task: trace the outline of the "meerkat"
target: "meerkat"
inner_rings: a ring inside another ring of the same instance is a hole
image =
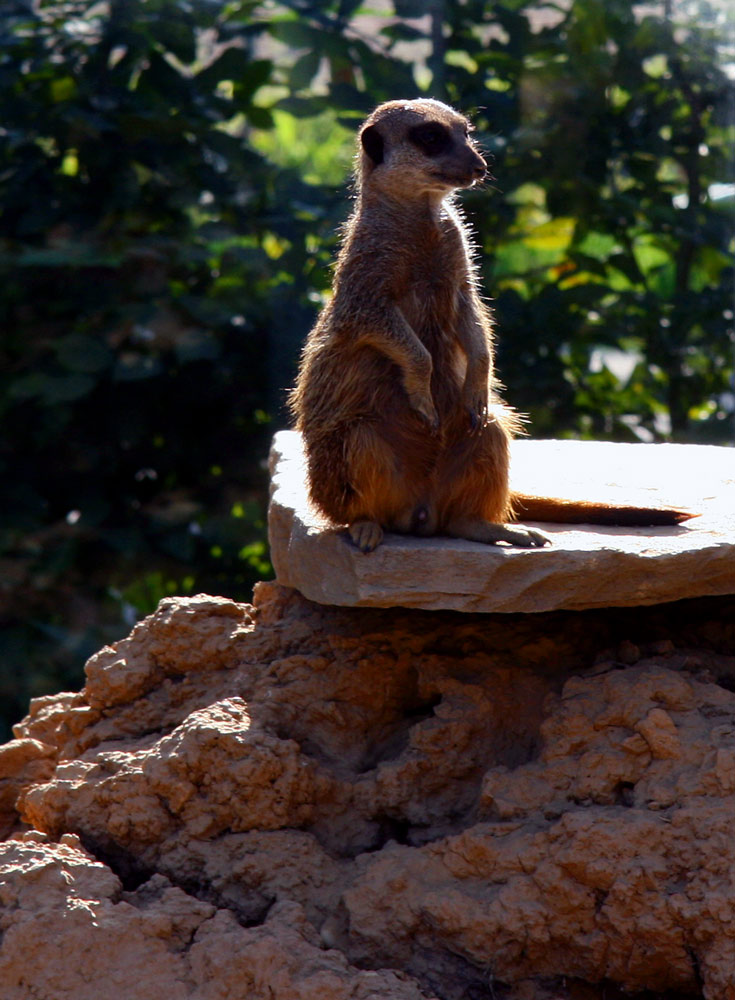
[[[383,103],[368,117],[358,135],[355,208],[346,225],[334,275],[333,292],[306,341],[296,384],[289,397],[289,406],[304,440],[311,502],[335,524],[346,525],[352,542],[365,553],[376,549],[386,531],[426,536],[439,534],[492,544],[502,542],[521,547],[541,547],[550,541],[541,531],[511,522],[522,509],[527,520],[600,521],[629,523],[634,509],[640,523],[677,523],[688,514],[513,496],[509,486],[509,444],[522,425],[516,413],[501,400],[493,365],[493,325],[490,310],[481,298],[469,230],[454,200],[455,193],[483,181],[488,165],[474,144],[469,119],[434,99]]]

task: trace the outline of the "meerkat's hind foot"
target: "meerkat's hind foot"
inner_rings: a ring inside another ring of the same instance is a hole
[[[383,539],[383,529],[378,523],[373,521],[364,520],[354,522],[349,525],[347,530],[351,541],[355,545],[364,553],[370,553],[379,546]]]
[[[500,524],[472,518],[462,518],[451,521],[447,527],[446,532],[449,536],[490,544],[505,542],[516,547],[531,548],[542,547],[551,543],[550,538],[541,531],[517,525]]]

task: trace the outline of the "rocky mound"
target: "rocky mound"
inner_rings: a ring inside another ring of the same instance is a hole
[[[37,699],[13,742],[0,749],[0,815],[6,840],[0,844],[0,995],[3,1000],[161,1000],[428,1000],[609,1000],[638,991],[645,997],[735,999],[735,598],[719,598],[651,608],[509,616],[321,607],[282,587],[260,584],[253,607],[211,597],[167,600],[126,639],[91,658],[83,692]]]

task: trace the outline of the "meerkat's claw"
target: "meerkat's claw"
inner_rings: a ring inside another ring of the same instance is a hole
[[[369,521],[358,521],[348,525],[348,533],[351,541],[355,545],[364,553],[370,553],[379,546],[383,539],[383,531],[381,527],[377,522]]]
[[[487,392],[481,389],[471,392],[466,386],[463,394],[464,400],[464,404],[469,417],[470,433],[473,433],[487,424],[488,411],[488,403]]]
[[[540,531],[529,528],[520,528],[515,526],[511,529],[514,537],[508,541],[515,546],[531,548],[536,547],[543,547],[551,544],[551,540],[547,535]]]
[[[483,407],[469,407],[468,411],[470,427],[470,433],[473,434],[487,424],[487,409]]]

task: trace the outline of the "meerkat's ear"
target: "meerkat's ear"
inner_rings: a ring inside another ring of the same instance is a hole
[[[363,129],[360,136],[362,146],[365,151],[375,166],[383,162],[384,158],[384,141],[376,125],[370,125]]]

